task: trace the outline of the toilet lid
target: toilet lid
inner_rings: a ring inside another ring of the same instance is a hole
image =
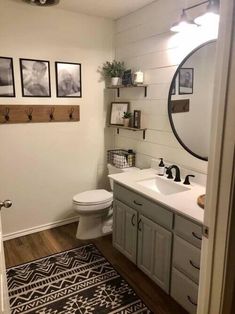
[[[87,191],[77,194],[73,197],[73,201],[78,204],[89,204],[93,205],[103,203],[110,201],[112,201],[113,197],[113,194],[103,189],[98,189],[96,190],[91,190]]]

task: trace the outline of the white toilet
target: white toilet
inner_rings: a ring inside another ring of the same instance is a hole
[[[113,194],[103,189],[99,189],[95,190],[91,190],[83,192],[78,194],[73,197],[73,202],[75,210],[79,213],[79,220],[76,237],[78,239],[88,239],[97,238],[102,236],[112,231],[112,208]],[[122,172],[140,170],[137,168],[133,167],[121,169],[115,167],[108,163],[108,170],[109,174],[121,173]],[[114,180],[110,179],[110,186],[113,191],[113,181]]]

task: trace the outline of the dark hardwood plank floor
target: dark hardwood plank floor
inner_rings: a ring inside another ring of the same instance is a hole
[[[4,242],[6,265],[8,267],[14,266],[43,257],[51,254],[56,253],[89,243],[94,243],[108,260],[133,288],[151,310],[156,314],[185,314],[187,312],[165,293],[130,261],[112,246],[112,240],[111,236],[106,236],[98,239],[86,241],[77,240],[75,237],[77,225],[77,223],[71,224],[47,230],[18,238],[10,240]]]

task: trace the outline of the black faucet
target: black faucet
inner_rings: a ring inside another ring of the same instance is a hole
[[[169,167],[168,168],[167,170],[168,174],[172,172],[170,171],[173,169],[175,169],[175,173],[176,173],[174,181],[177,182],[181,182],[180,174],[180,170],[178,166],[177,165],[173,165]],[[168,176],[168,178],[170,178],[169,175]]]

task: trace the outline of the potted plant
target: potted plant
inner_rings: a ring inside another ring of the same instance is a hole
[[[102,68],[102,72],[105,78],[111,78],[111,85],[118,85],[119,80],[122,76],[125,70],[124,62],[114,60],[111,62],[108,61],[104,63]]]
[[[130,119],[132,115],[132,113],[130,112],[124,112],[123,117],[123,123],[125,127],[129,127]]]

